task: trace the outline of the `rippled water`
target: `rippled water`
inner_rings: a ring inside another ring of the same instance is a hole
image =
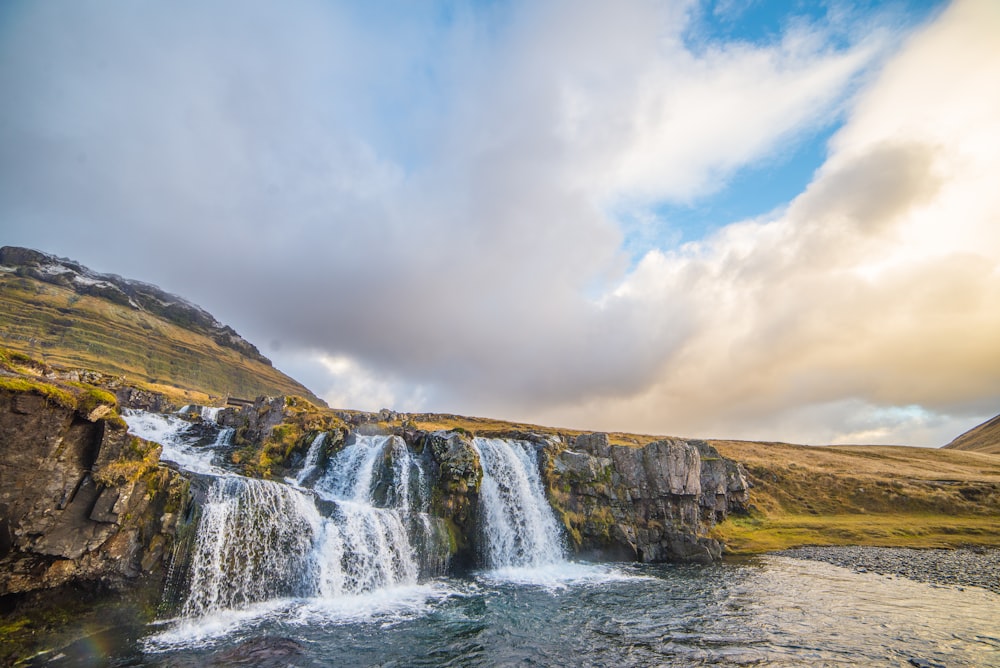
[[[199,666],[203,665],[340,666],[647,666],[748,665],[783,666],[861,665],[870,666],[909,666],[911,658],[945,666],[1000,666],[1000,596],[983,589],[942,587],[871,574],[862,574],[827,564],[780,557],[711,566],[568,565],[556,570],[509,570],[462,579],[447,578],[357,597],[271,601],[256,608],[190,622],[166,623],[119,633],[138,640],[120,641],[107,660],[108,665]],[[61,663],[89,665],[81,655],[101,643],[81,643]],[[93,653],[91,666],[105,663]]]
[[[983,589],[943,587],[845,569],[827,563],[776,556],[709,566],[597,565],[566,562],[556,522],[545,500],[532,450],[520,442],[484,439],[473,442],[484,464],[482,525],[490,570],[465,578],[426,579],[444,570],[419,561],[418,554],[435,554],[436,540],[420,540],[416,551],[409,536],[436,537],[427,509],[429,491],[423,463],[396,437],[358,437],[322,467],[317,436],[299,474],[287,484],[244,479],[216,468],[214,454],[225,434],[206,447],[175,417],[128,413],[130,428],[164,444],[164,458],[215,477],[198,530],[183,617],[143,627],[105,622],[106,628],[63,650],[62,657],[39,657],[37,665],[187,666],[224,665],[289,666],[640,666],[757,665],[770,666],[1000,666],[1000,595]]]

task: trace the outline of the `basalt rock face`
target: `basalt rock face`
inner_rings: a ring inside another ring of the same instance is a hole
[[[241,442],[262,443],[276,426],[283,423],[288,416],[285,411],[286,401],[286,396],[272,397],[259,396],[252,404],[248,404],[239,408],[226,408],[219,413],[217,420],[220,425],[237,429],[237,440]]]
[[[723,458],[706,442],[669,439],[657,441],[640,448],[610,445],[605,434],[586,434],[576,438],[571,449],[554,443],[539,444],[545,463],[545,472],[552,504],[561,517],[575,551],[590,558],[632,560],[647,562],[669,561],[707,563],[721,558],[721,544],[705,535],[715,523],[724,519],[729,512],[745,510],[748,499],[748,483],[743,466]]]
[[[477,516],[479,492],[483,474],[481,463],[469,437],[459,432],[407,433],[407,441],[414,444],[419,451],[428,451],[436,467],[432,477],[431,514],[445,520],[450,538],[449,550],[452,565],[460,570],[475,565],[477,556]]]
[[[534,443],[551,505],[565,527],[569,547],[576,556],[600,560],[709,563],[720,559],[723,546],[706,535],[715,524],[725,519],[730,512],[743,512],[747,509],[749,483],[742,465],[723,458],[706,441],[665,439],[640,447],[611,445],[604,433],[578,435],[568,448],[564,439],[550,434],[508,433],[489,435]],[[437,468],[433,482],[431,513],[447,520],[452,538],[453,564],[474,563],[482,466],[469,435],[459,432],[416,432],[403,432],[409,447],[421,452],[428,448]]]
[[[187,482],[175,471],[157,466],[158,447],[130,436],[118,421],[101,419],[90,421],[76,411],[48,402],[44,397],[29,393],[1,391],[0,396],[0,596],[50,588],[69,583],[98,582],[117,588],[144,574],[161,572],[187,507]]]

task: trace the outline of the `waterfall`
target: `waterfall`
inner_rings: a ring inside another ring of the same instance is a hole
[[[190,577],[189,596],[182,609],[184,616],[196,616],[223,609],[244,607],[249,604],[279,597],[309,595],[315,586],[308,580],[315,570],[312,560],[315,537],[322,529],[322,520],[311,498],[289,487],[267,481],[230,476],[216,479],[209,491],[195,541]]]
[[[189,594],[181,613],[190,617],[283,597],[332,598],[416,583],[422,571],[440,570],[445,563],[443,520],[426,515],[430,494],[422,465],[400,437],[391,436],[359,436],[328,462],[323,472],[316,479],[324,434],[314,438],[296,484],[316,478],[312,491],[275,482],[230,475],[215,478],[203,506],[191,562]],[[419,556],[413,547],[415,540],[422,548]]]
[[[227,446],[231,444],[236,430],[230,427],[220,429],[213,444],[210,447],[214,448]]]
[[[394,511],[346,501],[340,503],[333,522],[326,523],[320,552],[325,558],[321,560],[317,594],[327,598],[345,594],[371,591],[399,584],[411,584],[417,581],[419,568],[404,525],[400,515]]]
[[[135,409],[122,409],[122,416],[129,427],[129,433],[162,445],[161,460],[171,462],[190,472],[219,475],[226,472],[214,463],[215,454],[214,448],[229,446],[236,431],[232,428],[224,428],[219,430],[213,443],[207,446],[196,446],[197,438],[191,435],[192,427],[191,423],[176,415],[150,413]]]
[[[416,583],[419,569],[400,516],[392,511],[347,501],[340,502],[328,517],[322,516],[313,496],[288,485],[236,476],[216,478],[205,501],[193,551],[188,598],[181,609],[184,616],[198,616],[225,609],[242,608],[253,603],[284,597],[332,597],[363,593],[396,585]]]
[[[200,409],[200,416],[204,421],[216,423],[218,418],[218,414],[223,409],[220,407],[212,407],[202,406]]]
[[[332,500],[343,500],[369,504],[373,501],[373,484],[379,469],[379,459],[383,458],[386,444],[395,437],[385,436],[364,436],[358,435],[354,443],[347,446],[336,455],[329,464],[327,474],[316,482],[315,489],[320,495]]]
[[[301,485],[312,475],[316,472],[317,466],[327,434],[326,432],[320,432],[313,440],[308,451],[302,468],[295,480],[296,484]]]
[[[412,452],[401,437],[358,435],[325,463],[321,463],[325,432],[313,438],[300,472],[291,484],[251,479],[214,470],[194,541],[188,573],[189,592],[181,610],[184,617],[193,618],[276,599],[332,599],[417,583],[422,576],[441,574],[447,566],[449,535],[444,518],[430,516],[431,497],[427,467],[429,454]],[[485,563],[492,569],[531,568],[565,564],[559,526],[546,499],[533,446],[523,441],[477,438],[472,441],[484,469],[479,502]],[[215,445],[224,445],[232,435],[230,430],[220,429]]]
[[[488,566],[493,569],[516,567],[534,567],[558,563],[565,559],[559,526],[544,493],[535,453],[529,443],[499,439],[474,438],[473,445],[479,455],[483,471],[483,478],[480,489],[481,522],[484,540],[484,554]]]

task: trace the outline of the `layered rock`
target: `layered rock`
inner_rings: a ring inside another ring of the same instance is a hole
[[[724,519],[728,512],[743,510],[748,500],[748,484],[745,472],[739,464],[723,458],[706,442],[665,439],[640,447],[610,445],[605,434],[587,434],[576,437],[571,449],[550,442],[539,445],[546,461],[546,477],[553,506],[560,515],[576,553],[592,558],[650,562],[669,561],[706,563],[720,558],[722,545],[705,535],[715,523]]]
[[[436,467],[433,473],[430,509],[431,514],[444,519],[448,530],[450,559],[453,565],[459,569],[469,568],[476,564],[478,531],[478,497],[483,475],[481,463],[468,435],[458,432],[409,432],[407,441],[420,451],[428,451]]]
[[[666,561],[707,563],[721,558],[722,546],[706,535],[714,524],[725,519],[728,513],[746,510],[749,483],[742,466],[724,458],[706,442],[666,439],[640,447],[610,445],[606,434],[587,434],[576,437],[570,449],[559,436],[526,433],[497,435],[532,442],[537,449],[550,502],[565,526],[570,550],[577,556],[602,560]],[[477,520],[479,487],[482,480],[482,467],[468,434],[456,431],[431,433],[406,431],[407,441],[416,449],[428,448],[437,467],[431,512],[446,519],[455,541],[453,548],[460,564],[474,561],[478,536]]]
[[[86,415],[31,392],[0,391],[0,595],[28,592],[74,582],[97,581],[116,587],[141,575],[159,571],[169,553],[178,526],[186,509],[187,483],[176,471],[157,466],[160,448],[129,435],[120,419]]]

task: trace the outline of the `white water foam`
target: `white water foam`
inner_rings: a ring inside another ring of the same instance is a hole
[[[485,582],[495,582],[543,587],[547,589],[556,590],[579,586],[596,585],[638,579],[650,579],[649,576],[631,574],[619,567],[609,565],[566,561],[539,566],[515,567],[506,567],[478,573],[477,578]]]
[[[545,496],[539,473],[536,456],[529,443],[502,439],[474,438],[473,445],[479,455],[483,470],[483,478],[480,489],[480,501],[487,567],[495,570],[528,567],[535,568],[554,565],[561,567],[566,564],[559,525]]]
[[[208,422],[217,423],[219,413],[223,409],[220,407],[211,407],[203,406],[200,410],[200,415],[202,419]]]
[[[442,601],[465,594],[453,583],[437,580],[428,583],[396,586],[362,594],[347,595],[336,598],[279,598],[251,605],[245,608],[220,610],[195,618],[181,618],[164,620],[154,624],[167,628],[143,639],[143,651],[152,654],[196,647],[207,648],[225,641],[234,634],[252,632],[255,628],[274,625],[301,626],[383,622],[396,623],[430,614]]]
[[[192,424],[175,415],[159,414],[132,409],[122,409],[122,416],[129,427],[129,433],[162,445],[161,460],[175,463],[184,470],[196,473],[216,475],[223,475],[227,472],[213,464],[214,453],[212,448],[227,445],[233,436],[234,430],[221,429],[212,447],[199,447],[192,444],[193,440],[189,435]]]
[[[320,432],[313,440],[308,451],[302,468],[295,480],[296,484],[301,485],[316,471],[319,460],[327,434],[326,432]]]

